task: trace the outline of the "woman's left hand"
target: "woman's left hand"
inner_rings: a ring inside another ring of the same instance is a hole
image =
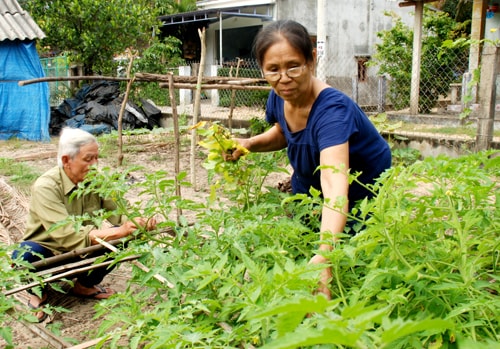
[[[331,280],[333,275],[331,267],[327,267],[321,271],[319,284],[318,286],[317,293],[321,293],[325,295],[328,300],[331,300],[331,292],[328,286]],[[329,260],[321,255],[315,255],[310,261],[311,264],[329,264]]]

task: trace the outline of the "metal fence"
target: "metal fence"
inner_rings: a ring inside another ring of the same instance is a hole
[[[56,56],[58,57],[41,58],[40,60],[46,77],[65,77],[69,76],[69,71],[68,58],[64,56]],[[67,81],[55,81],[53,82],[49,82],[50,98],[50,105],[54,106],[58,105],[63,102],[64,99],[71,96],[70,83]]]
[[[397,111],[404,113],[409,113],[411,85],[411,61],[408,71],[402,71],[396,76],[378,76],[378,67],[367,64],[369,57],[355,57],[348,59],[328,59],[322,71],[317,71],[316,75],[324,80],[333,87],[345,93],[355,101],[367,112]],[[419,113],[426,114],[460,113],[465,107],[465,99],[467,92],[466,86],[471,74],[467,73],[468,63],[468,52],[461,51],[455,54],[448,54],[444,60],[437,52],[427,52],[421,63],[419,95]],[[203,90],[201,115],[222,118],[227,117],[231,111],[232,104],[240,117],[263,117],[268,91],[253,91]],[[203,69],[206,76],[233,76],[255,78],[261,78],[261,72],[255,61],[251,60],[225,62],[223,66],[208,66]],[[189,66],[183,67],[179,70],[180,75],[196,75],[199,67],[198,63],[193,63]],[[181,91],[180,107],[189,105],[193,99],[193,91]],[[400,58],[394,57],[395,61]]]
[[[396,76],[378,76],[378,67],[367,64],[369,57],[342,58],[327,59],[322,71],[317,71],[316,75],[333,87],[345,93],[360,105],[367,112],[395,111],[408,112],[410,103],[411,68],[401,72]],[[422,58],[422,63],[419,100],[419,112],[427,114],[459,113],[465,108],[466,86],[471,74],[467,73],[468,63],[468,52],[461,51],[455,56],[448,55],[444,61],[438,52],[427,52]],[[231,114],[244,119],[263,118],[268,91],[246,90],[214,90],[203,90],[201,104],[201,117],[225,119]],[[224,76],[254,78],[262,78],[261,72],[255,60],[226,61],[223,65],[204,66],[204,76]],[[46,76],[60,77],[69,75],[68,58],[62,57],[45,58],[41,60]],[[49,82],[51,105],[59,105],[65,98],[70,97],[70,85],[68,81]],[[192,115],[194,100],[194,90],[178,90],[178,106],[180,114]],[[199,62],[190,62],[189,64],[178,68],[178,74],[185,76],[198,76]],[[395,61],[401,58],[395,57]]]

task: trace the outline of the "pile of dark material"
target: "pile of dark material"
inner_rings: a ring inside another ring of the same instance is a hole
[[[83,86],[77,93],[74,98],[65,99],[58,107],[51,109],[51,117],[49,125],[49,130],[51,135],[59,135],[61,129],[66,126],[77,128],[81,128],[91,133],[96,134],[108,133],[112,130],[118,130],[118,119],[123,99],[120,95],[119,82],[99,81],[89,85]],[[155,126],[159,126],[159,122],[161,115],[161,111],[153,104],[145,100],[140,101],[142,106],[137,106],[129,100],[124,113],[122,121],[122,130],[141,128],[153,129]]]

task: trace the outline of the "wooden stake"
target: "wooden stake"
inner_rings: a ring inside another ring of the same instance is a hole
[[[94,239],[102,245],[114,252],[119,252],[119,251],[116,247],[101,239],[97,237]],[[162,276],[158,274],[156,274],[152,276],[162,283],[167,285],[167,287],[172,288],[176,287],[175,286]],[[132,263],[145,272],[148,273],[151,271],[150,269],[140,262],[136,260],[133,260]]]
[[[53,347],[59,349],[67,348],[71,346],[69,343],[53,334],[53,333],[45,328],[43,324],[32,323],[25,321],[21,321],[21,324],[25,326],[29,330],[33,333],[38,336],[49,344]],[[17,304],[15,307],[16,310],[10,309],[6,312],[15,319],[17,318],[14,315],[15,311],[22,312],[23,310]]]
[[[252,85],[230,84],[204,84],[199,87],[201,90],[220,89],[248,90],[256,90],[267,91],[271,90],[271,86],[262,86],[258,85],[256,86]],[[198,85],[189,83],[174,83],[173,87],[179,89],[190,89],[194,90],[199,88]],[[165,83],[159,83],[160,88],[167,88],[170,86]]]
[[[169,95],[172,112],[173,123],[175,143],[175,161],[174,165],[175,171],[175,191],[177,196],[181,199],[181,190],[180,185],[178,181],[178,177],[180,172],[180,140],[179,125],[177,109],[176,101],[175,96],[175,91],[173,87],[173,74],[169,72]],[[176,208],[177,215],[176,220],[177,224],[180,224],[180,218],[182,215],[182,209],[179,207]]]
[[[46,284],[52,282],[87,271],[92,270],[96,268],[105,267],[110,265],[116,261],[111,260],[96,264],[88,266],[75,269],[52,276],[44,279],[40,281],[35,281],[24,285],[17,288],[13,289],[3,292],[5,296],[11,295],[34,287],[39,285]],[[118,262],[123,262],[137,259],[141,257],[141,255],[134,255],[123,258]]]
[[[201,57],[198,71],[198,75],[196,87],[195,100],[194,105],[192,125],[196,125],[198,121],[199,111],[200,113],[201,95],[201,89],[203,77],[203,73],[205,62],[206,49],[205,38],[205,29],[203,26],[202,30],[198,29],[198,31],[201,43]],[[191,182],[195,190],[199,190],[198,189],[196,178],[196,173],[195,154],[197,142],[197,133],[193,130],[191,137],[190,167],[191,175]]]
[[[117,126],[118,132],[118,166],[122,166],[124,154],[123,156],[122,124],[123,118],[128,99],[130,93],[131,87],[135,80],[135,76],[130,80],[130,75],[135,55],[129,51],[128,53],[129,59],[129,63],[127,69],[127,73],[126,71],[128,81],[127,84],[125,95],[124,95],[118,118],[118,128]]]
[[[232,124],[233,112],[235,105],[236,90],[235,89],[231,89],[231,95],[230,110],[228,120],[228,124],[229,132],[233,133],[232,132]],[[243,60],[238,57],[237,58],[237,62],[236,73],[235,77],[237,78],[239,74],[239,70],[240,64]]]

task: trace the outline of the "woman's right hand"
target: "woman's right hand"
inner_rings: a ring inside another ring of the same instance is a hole
[[[237,149],[234,149],[232,153],[225,153],[225,152],[222,154],[225,161],[236,161],[242,156],[246,154],[240,149],[236,148]],[[246,138],[234,138],[234,141],[238,142],[241,146],[249,150],[250,145],[251,143],[250,139]]]

